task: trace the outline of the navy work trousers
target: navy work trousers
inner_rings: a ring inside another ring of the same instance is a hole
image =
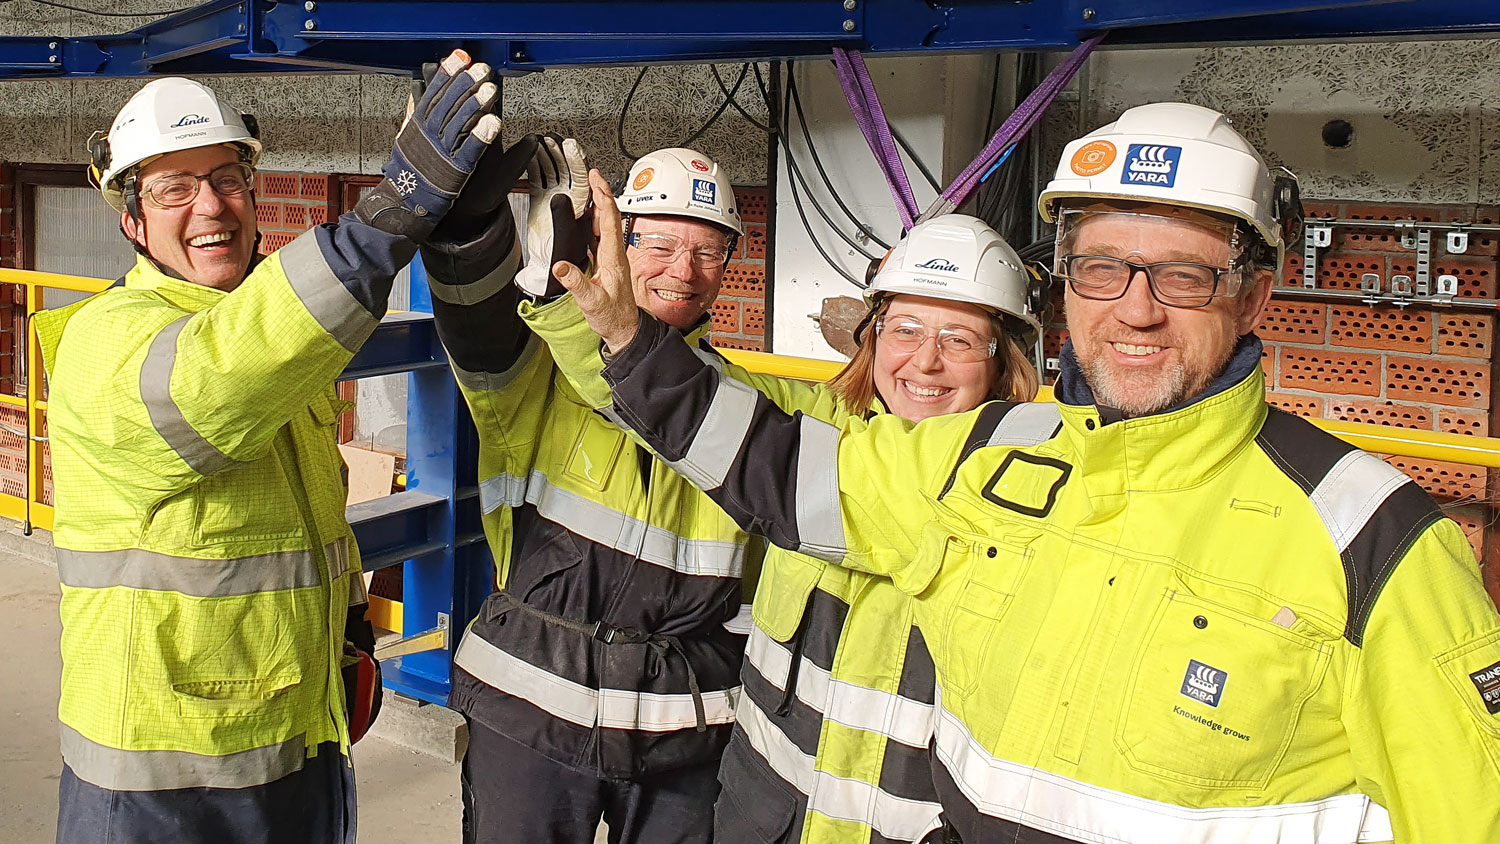
[[[607,825],[609,844],[707,844],[712,840],[713,806],[719,791],[717,760],[636,780],[604,778],[563,765],[470,719],[468,750],[461,769],[464,812],[464,844],[593,844],[601,819]]]
[[[356,799],[353,770],[335,742],[320,744],[317,756],[306,760],[301,770],[264,785],[233,789],[197,787],[154,791],[112,791],[81,780],[65,764],[61,775],[57,844],[263,844],[354,844]]]

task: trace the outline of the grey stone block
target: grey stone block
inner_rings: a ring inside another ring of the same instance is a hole
[[[368,735],[402,746],[446,762],[456,762],[463,758],[468,743],[467,724],[459,713],[442,706],[419,701],[385,690],[380,714]]]

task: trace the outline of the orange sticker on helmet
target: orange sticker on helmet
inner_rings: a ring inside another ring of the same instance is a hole
[[[1070,165],[1073,172],[1082,176],[1094,176],[1108,169],[1114,161],[1117,153],[1116,148],[1110,141],[1097,140],[1088,143],[1079,148],[1074,154],[1071,160]]]
[[[654,169],[648,167],[640,171],[636,176],[632,183],[632,189],[639,191],[646,187],[651,181],[654,175]]]

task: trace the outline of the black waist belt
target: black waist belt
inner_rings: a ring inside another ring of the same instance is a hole
[[[696,730],[701,733],[706,731],[706,715],[701,693],[694,669],[685,652],[678,637],[644,632],[637,628],[616,626],[602,620],[591,623],[580,622],[530,606],[502,589],[495,596],[506,609],[515,608],[543,622],[570,630],[608,645],[623,644],[646,644],[663,660],[670,651],[682,657],[686,670],[688,683],[694,706],[696,719]]]

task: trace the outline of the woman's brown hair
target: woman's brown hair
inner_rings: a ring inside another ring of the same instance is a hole
[[[872,311],[861,324],[863,329],[857,351],[850,361],[827,385],[853,413],[864,415],[869,412],[876,395],[874,372],[876,337],[875,322],[887,312],[894,297],[887,295],[881,297]],[[1040,384],[1038,375],[1031,361],[1015,336],[1007,330],[1002,315],[990,313],[991,330],[999,342],[996,355],[999,368],[988,398],[1013,401],[1029,401],[1035,398]]]

